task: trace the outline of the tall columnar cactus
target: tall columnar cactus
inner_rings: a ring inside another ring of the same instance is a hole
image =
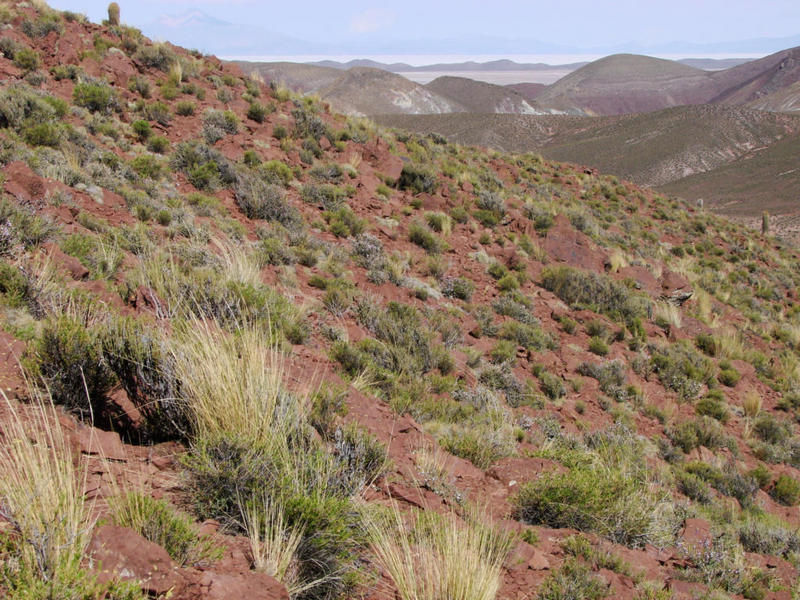
[[[111,2],[108,6],[108,20],[111,25],[120,25],[120,8],[118,2]]]
[[[762,213],[762,227],[761,225],[762,234],[766,235],[769,234],[770,228],[769,214],[767,210]]]

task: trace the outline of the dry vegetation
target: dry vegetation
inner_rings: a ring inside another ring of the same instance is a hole
[[[175,599],[203,597],[216,576],[260,583],[248,593],[263,596],[274,577],[291,598],[444,599],[666,597],[689,583],[708,597],[780,598],[797,591],[800,484],[800,312],[797,308],[798,250],[710,214],[611,177],[526,154],[503,154],[450,144],[441,136],[408,134],[331,113],[317,100],[251,79],[211,58],[147,40],[135,29],[38,7],[2,4],[1,66],[9,76],[0,89],[0,159],[4,185],[0,208],[0,333],[7,352],[0,374],[8,396],[0,417],[0,595],[25,599],[142,598],[141,579],[119,568],[120,581],[101,583],[86,550],[101,517],[164,548],[178,582],[164,595]],[[92,443],[115,454],[106,461]]]

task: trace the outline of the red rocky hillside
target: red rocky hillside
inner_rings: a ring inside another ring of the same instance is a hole
[[[437,136],[412,135],[332,113],[322,103],[251,78],[213,57],[150,41],[117,20],[98,25],[38,3],[0,4],[0,340],[0,406],[0,593],[8,598],[333,599],[733,598],[796,599],[800,538],[800,323],[798,250],[704,211],[578,166],[454,145]]]

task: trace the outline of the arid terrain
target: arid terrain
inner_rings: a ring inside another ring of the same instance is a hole
[[[772,235],[775,223],[766,219],[762,234],[698,206],[601,170],[590,164],[636,135],[640,154],[662,147],[696,174],[658,184],[714,189],[712,174],[748,161],[768,178],[773,150],[790,171],[797,117],[731,106],[675,107],[653,113],[665,130],[648,140],[634,117],[489,115],[498,140],[448,141],[480,131],[477,115],[437,115],[453,131],[414,133],[414,121],[383,123],[334,111],[326,100],[296,92],[212,57],[148,39],[122,21],[115,3],[102,25],[37,3],[1,3],[0,8],[0,352],[0,597],[59,600],[279,600],[539,600],[796,599],[800,593],[800,330],[798,248]],[[356,107],[353,79],[377,106],[397,105],[397,95],[382,96],[381,85],[392,85],[410,102],[444,107],[428,87],[398,83],[393,74],[359,66],[328,82],[325,70],[311,73],[332,99]],[[494,149],[518,127],[558,152],[568,138],[587,160],[565,162],[518,147]],[[705,126],[702,151],[687,155],[687,132]],[[643,164],[632,178],[674,172],[669,165],[651,174]],[[740,86],[736,102],[753,97],[753,86]],[[696,154],[713,168],[700,175]]]

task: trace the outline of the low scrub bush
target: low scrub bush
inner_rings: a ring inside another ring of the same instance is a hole
[[[442,280],[441,287],[442,294],[446,297],[457,298],[468,302],[471,298],[474,291],[474,284],[471,280],[461,277],[447,277]]]
[[[789,475],[781,474],[775,482],[769,493],[779,502],[787,506],[796,506],[800,501],[800,482]]]
[[[275,221],[286,226],[295,226],[301,222],[302,218],[286,197],[286,194],[282,187],[272,184],[265,183],[262,179],[251,178],[240,178],[235,187],[235,198],[238,206],[249,219],[263,219],[269,221]]]
[[[81,83],[77,83],[73,89],[73,100],[76,105],[84,107],[93,112],[108,113],[116,107],[117,101],[115,94],[112,88],[106,84]]]
[[[83,317],[62,314],[50,318],[43,323],[41,334],[29,349],[26,363],[31,372],[45,383],[55,403],[61,404],[87,418],[93,413],[97,416],[101,414],[106,396],[114,382],[114,378],[102,358],[96,325]]]
[[[447,249],[447,243],[423,225],[414,223],[409,226],[409,241],[423,248],[430,254],[439,254]]]
[[[681,342],[659,347],[653,346],[649,348],[651,355],[651,365],[659,380],[664,386],[676,392],[682,400],[693,400],[698,396],[703,385],[709,383],[713,376],[714,367],[713,362],[701,355],[688,344]]]
[[[607,597],[609,590],[609,585],[603,580],[593,574],[587,565],[573,558],[568,558],[561,567],[554,571],[544,580],[539,588],[537,598],[539,600],[600,600]]]
[[[406,163],[403,167],[399,178],[396,185],[398,189],[411,191],[416,194],[423,193],[431,194],[435,192],[437,185],[436,175],[426,167],[421,165],[410,163]]]
[[[542,271],[542,285],[567,303],[575,307],[590,309],[615,319],[630,320],[647,315],[648,305],[647,299],[620,283],[603,274],[588,272],[565,266],[547,267]]]
[[[173,560],[182,566],[197,566],[207,564],[222,557],[223,549],[215,545],[212,539],[207,536],[199,536],[195,530],[194,521],[188,516],[177,512],[164,500],[157,500],[147,495],[137,492],[130,492],[109,501],[114,522],[120,526],[131,528],[146,539],[164,548]]]
[[[734,440],[724,433],[724,429],[719,422],[712,418],[705,416],[696,419],[675,424],[667,430],[667,435],[674,445],[678,446],[686,453],[700,446],[704,446],[712,450],[721,447],[726,447],[734,452],[739,451]]]
[[[674,507],[668,493],[655,487],[648,479],[648,473],[644,458],[643,442],[621,424],[611,428],[586,435],[582,443],[556,432],[548,449],[539,454],[544,457],[559,460],[570,468],[567,472],[547,472],[535,480],[522,485],[512,500],[515,517],[527,523],[596,533],[616,543],[638,548],[647,543],[656,545],[672,542],[681,520],[674,512]]]
[[[166,43],[157,43],[150,45],[142,45],[134,55],[133,59],[140,62],[146,67],[155,68],[164,72],[168,72],[170,68],[177,60],[177,56]]]

